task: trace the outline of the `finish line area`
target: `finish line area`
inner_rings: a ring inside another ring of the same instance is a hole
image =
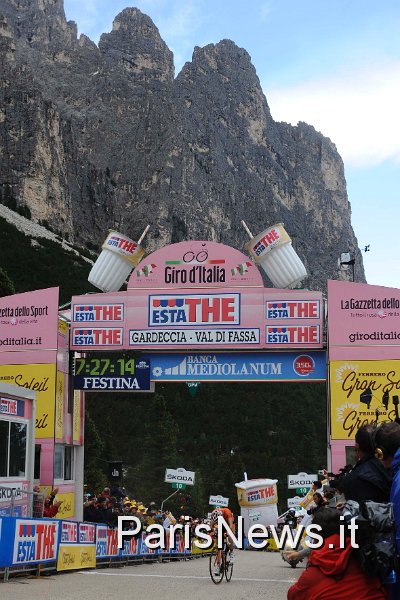
[[[240,599],[250,596],[257,599],[267,597],[271,600],[284,600],[290,587],[302,572],[302,568],[292,569],[282,559],[279,553],[247,551],[236,551],[236,556],[232,580],[228,584],[225,580],[218,586],[214,585],[208,573],[208,557],[176,562],[144,564],[119,568],[112,568],[66,573],[53,577],[38,579],[13,579],[2,587],[2,597],[6,600],[26,600],[26,596],[33,600],[42,600],[47,597],[53,600],[95,600],[112,597],[139,598],[170,600],[183,597],[189,597],[193,600],[205,598]]]

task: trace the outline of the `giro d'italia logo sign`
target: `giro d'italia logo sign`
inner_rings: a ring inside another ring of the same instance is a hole
[[[303,354],[298,356],[294,359],[293,366],[294,371],[300,376],[306,377],[307,376],[315,371],[315,364],[314,360],[311,356]]]

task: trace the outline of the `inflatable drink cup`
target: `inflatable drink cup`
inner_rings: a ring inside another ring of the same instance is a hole
[[[119,290],[129,275],[132,270],[140,261],[144,254],[143,248],[137,243],[126,236],[115,231],[111,230],[107,238],[102,247],[102,251],[92,268],[88,277],[88,281],[98,288],[105,292],[111,292]]]
[[[244,519],[244,529],[246,533],[253,524],[272,525],[276,526],[278,517],[278,511],[277,507],[278,497],[276,484],[278,480],[266,478],[250,480],[246,479],[243,481],[235,484],[237,491],[238,502],[241,509],[241,515]]]
[[[263,268],[275,288],[290,288],[295,286],[307,276],[307,272],[305,267],[293,248],[291,239],[285,230],[282,224],[276,224],[250,240],[246,245],[246,249],[252,256],[257,264]]]

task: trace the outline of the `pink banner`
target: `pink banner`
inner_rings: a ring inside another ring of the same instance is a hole
[[[182,242],[161,249],[144,259],[136,268],[130,278],[127,291],[74,297],[72,301],[71,350],[83,351],[89,349],[105,350],[148,349],[200,349],[204,348],[241,350],[248,349],[306,349],[323,347],[323,306],[322,293],[302,290],[284,290],[264,288],[261,275],[254,263],[238,250],[212,242]]]
[[[153,253],[139,264],[130,278],[127,292],[106,293],[72,298],[71,349],[81,351],[88,349],[106,350],[145,349],[189,349],[198,348],[227,349],[261,349],[323,348],[323,304],[321,292],[264,289],[261,275],[256,266],[248,257],[233,248],[212,242],[190,241],[171,245]]]
[[[128,289],[149,288],[183,288],[263,286],[262,277],[257,267],[248,257],[237,250],[219,243],[204,241],[189,241],[170,245],[158,250],[142,260],[131,275],[128,285]]]
[[[277,290],[244,287],[238,288],[175,289],[167,292],[160,289],[142,290],[74,297],[72,303],[71,349],[82,351],[86,349],[109,350],[137,349],[166,348],[200,348],[267,349],[318,348],[323,347],[323,305],[321,292]]]
[[[39,356],[40,351],[56,351],[57,345],[58,301],[59,288],[49,288],[0,298],[0,364],[15,364],[31,362],[42,362]],[[29,361],[25,358],[21,361],[22,353],[29,352],[29,356],[35,355],[35,359]],[[44,360],[50,362],[54,361],[55,357],[50,361]],[[49,357],[46,352],[46,359]]]
[[[371,360],[400,359],[400,328],[399,324],[400,310],[400,289],[390,288],[365,284],[337,281],[328,281],[328,318],[329,354],[330,360]]]

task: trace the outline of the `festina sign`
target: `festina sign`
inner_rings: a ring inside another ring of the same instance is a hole
[[[295,475],[288,475],[288,489],[295,489],[299,487],[311,487],[312,483],[318,480],[317,474],[309,474],[302,472]]]
[[[209,500],[209,504],[216,507],[228,507],[229,503],[229,498],[223,497],[220,495],[214,496],[210,495]]]
[[[187,471],[182,468],[176,469],[166,469],[164,482],[169,483],[182,483],[188,485],[194,485],[195,479],[195,472]]]

